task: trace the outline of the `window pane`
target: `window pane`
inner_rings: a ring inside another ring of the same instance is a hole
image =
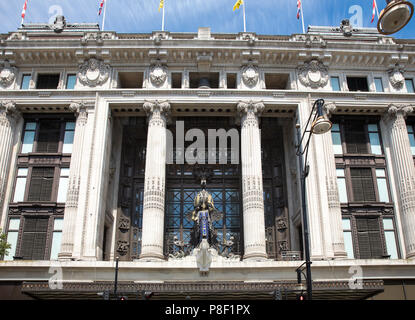
[[[74,132],[75,131],[66,131],[65,134],[64,138],[64,142],[62,152],[65,153],[72,153],[73,148]]]
[[[380,144],[379,134],[377,133],[369,133],[370,142],[372,154],[382,155],[382,152]]]
[[[57,260],[58,258],[58,254],[60,250],[62,236],[62,232],[53,232],[52,246],[51,249],[50,260]]]
[[[30,79],[31,81],[31,75],[23,75],[21,85],[21,89],[29,89]]]
[[[340,91],[340,85],[339,78],[337,77],[331,77],[331,86],[333,91]]]
[[[378,178],[377,181],[378,188],[379,194],[379,201],[382,202],[389,202],[389,198],[387,185],[386,180],[385,178]]]
[[[61,177],[59,181],[59,186],[58,193],[57,202],[66,202],[67,191],[68,189],[68,184],[69,178],[65,177]]]
[[[12,261],[15,254],[17,244],[18,236],[18,231],[16,231],[10,232],[9,230],[7,238],[7,242],[12,246],[10,247],[12,248],[8,249],[8,254],[4,256],[4,260],[7,261]]]
[[[26,183],[26,177],[21,177],[23,178],[17,178],[16,183],[14,198],[13,202],[21,202],[25,199],[24,198]]]
[[[28,172],[28,168],[19,168],[18,171],[18,176],[25,177],[23,176],[27,176]]]
[[[393,219],[389,218],[384,218],[383,221],[384,230],[394,230],[393,221]]]
[[[334,132],[332,131],[340,132],[339,124],[335,123],[333,123],[331,131]]]
[[[67,77],[67,81],[66,88],[69,89],[73,89],[75,88],[76,80],[76,75],[68,75]]]
[[[351,226],[350,219],[342,219],[342,222],[343,230],[351,230]]]
[[[368,131],[371,132],[378,132],[378,128],[377,124],[368,124]]]
[[[346,182],[344,178],[338,178],[337,180],[338,184],[339,200],[342,203],[347,203],[348,201],[347,193]]]
[[[414,93],[414,87],[413,80],[411,79],[405,79],[405,82],[408,94],[409,93]]]
[[[20,225],[20,218],[11,218],[9,224],[9,230],[18,230]]]
[[[36,130],[36,122],[27,122],[25,128],[25,130]]]
[[[383,169],[376,169],[376,176],[379,177],[386,177],[385,174],[385,170]]]
[[[344,169],[336,169],[336,173],[337,177],[343,177],[345,176]]]
[[[22,153],[28,153],[33,151],[33,145],[35,133],[34,131],[26,131],[24,135],[23,143],[22,148]]]
[[[335,155],[336,154],[341,154],[343,153],[341,141],[341,137],[340,132],[332,132],[333,150]]]
[[[63,229],[63,218],[55,218],[54,221],[54,229],[52,230],[57,231],[62,231]]]
[[[384,90],[382,82],[382,79],[380,78],[376,78],[374,79],[375,81],[376,92],[383,92]]]
[[[415,134],[413,133],[409,133],[409,138],[411,150],[412,155],[415,155]]]
[[[75,122],[66,122],[65,126],[65,130],[75,130]]]
[[[344,232],[345,247],[346,253],[347,251],[347,256],[349,259],[353,259],[354,257],[353,247],[352,236],[351,232]]]
[[[63,177],[68,177],[69,175],[70,169],[68,168],[61,168],[60,176]]]
[[[414,129],[413,129],[412,125],[407,125],[408,134],[409,133],[414,133]]]
[[[396,245],[395,232],[393,231],[385,231],[385,237],[387,252],[391,259],[398,259],[397,247]]]

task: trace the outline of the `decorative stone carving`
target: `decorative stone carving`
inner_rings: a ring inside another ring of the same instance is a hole
[[[349,19],[343,19],[340,26],[340,30],[343,32],[344,36],[349,37],[353,34],[352,33],[354,30],[351,24],[350,23]]]
[[[58,15],[55,19],[54,23],[55,24],[51,25],[51,29],[57,33],[59,33],[63,31],[66,26],[66,21],[64,16]]]
[[[79,80],[82,84],[90,87],[94,87],[100,85],[101,85],[107,81],[109,77],[111,67],[103,62],[93,58],[92,58],[80,65],[78,75]]]
[[[9,62],[7,60],[4,64],[4,68],[1,70],[0,75],[0,85],[5,88],[10,86],[16,78],[17,70],[15,67],[11,67]]]
[[[117,252],[122,256],[126,255],[128,252],[129,245],[128,241],[118,241],[117,244]]]
[[[242,79],[245,85],[249,87],[254,87],[258,82],[259,76],[259,72],[257,67],[250,64],[248,65],[243,67],[242,70]]]
[[[324,105],[324,108],[328,117],[329,117],[333,114],[334,114],[337,108],[336,104],[333,102],[329,102]]]
[[[307,87],[312,87],[310,88],[316,89],[327,85],[329,79],[328,70],[320,61],[316,60],[311,60],[311,61],[298,68],[299,79],[302,84]]]
[[[279,231],[283,231],[287,229],[287,223],[286,219],[281,219],[277,220],[277,230]]]
[[[413,112],[414,108],[413,106],[409,105],[398,105],[390,104],[388,110],[388,115],[391,117],[396,117],[398,113],[402,113],[405,118],[409,113]]]
[[[263,102],[259,101],[260,102],[255,102],[251,100],[251,101],[246,102],[240,101],[237,106],[237,110],[240,116],[244,116],[242,115],[247,114],[250,112],[253,112],[255,116],[260,116],[260,115],[263,111],[265,108],[265,106]]]
[[[159,87],[163,85],[167,78],[167,68],[158,63],[152,67],[151,66],[150,75],[150,80],[153,85],[157,87]]]
[[[121,218],[119,222],[119,229],[121,232],[125,232],[129,230],[130,226],[130,220],[126,218]]]
[[[397,89],[398,90],[402,89],[405,82],[405,79],[403,75],[403,69],[398,66],[400,65],[395,65],[395,67],[390,70],[389,69],[388,75],[389,73],[389,80],[393,88]]]

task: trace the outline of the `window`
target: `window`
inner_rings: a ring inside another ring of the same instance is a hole
[[[76,74],[68,74],[67,77],[66,85],[66,89],[74,89],[76,84],[76,80],[77,80]]]
[[[354,253],[352,235],[352,231],[350,218],[346,218],[342,219],[343,232],[344,236],[345,250],[349,259],[353,259],[354,257]]]
[[[57,202],[62,202],[62,203],[66,202],[66,198],[67,194],[69,179],[69,168],[61,168],[59,183],[58,194],[57,198]]]
[[[66,122],[65,124],[64,139],[63,144],[62,153],[67,153],[71,154],[73,145],[75,129],[75,122]]]
[[[379,201],[382,202],[390,202],[389,197],[389,193],[387,185],[386,175],[385,173],[385,169],[376,169],[376,176],[378,191],[379,197]]]
[[[227,88],[230,89],[236,89],[237,87],[237,77],[236,73],[227,73]]]
[[[266,89],[279,90],[284,90],[289,89],[289,74],[283,74],[265,73],[265,83]]]
[[[380,141],[378,126],[377,124],[368,124],[367,127],[368,132],[369,136],[370,146],[372,155],[373,154],[380,155],[382,154],[382,150],[381,146]]]
[[[357,217],[356,220],[357,238],[359,251],[359,255],[360,259],[380,258],[384,257],[383,244],[380,231],[379,218],[371,217]]]
[[[190,84],[190,88],[219,88],[219,73],[217,72],[208,72],[204,73],[194,72],[190,72],[189,74]]]
[[[61,125],[60,121],[54,120],[44,120],[39,123],[40,126],[38,135],[36,152],[41,153],[57,153],[59,148],[59,144],[60,136]]]
[[[12,260],[15,255],[17,246],[18,237],[20,224],[20,218],[10,218],[8,231],[7,236],[7,241],[11,246],[9,250],[7,255],[5,255],[4,260],[7,261]]]
[[[387,253],[390,257],[392,259],[398,259],[398,252],[397,248],[396,235],[395,233],[393,219],[391,218],[383,218],[383,226],[384,230],[385,238]]]
[[[58,74],[39,74],[37,80],[36,90],[37,89],[57,89],[59,84],[60,75]]]
[[[50,260],[57,260],[58,258],[58,254],[60,250],[62,236],[63,224],[63,219],[61,218],[55,218],[54,220],[54,224],[52,236],[52,243],[51,247]]]
[[[369,91],[367,80],[367,78],[365,77],[347,77],[347,84],[350,92],[351,91],[365,91],[365,92]]]
[[[21,84],[21,89],[25,90],[28,89],[29,89],[31,77],[31,74],[23,74]]]
[[[334,154],[342,154],[343,152],[342,145],[340,128],[339,124],[333,123],[333,125],[331,131],[332,136],[333,148]]]
[[[55,171],[53,167],[32,167],[31,178],[29,186],[28,197],[27,202],[47,201],[51,201],[53,184],[54,178],[54,171]]]
[[[144,76],[143,72],[119,72],[118,75],[119,84],[117,85],[121,88],[142,88],[143,86],[143,82]]]
[[[377,123],[371,123],[367,124],[361,121],[353,120],[343,124],[346,149],[347,154],[367,154],[382,155],[382,148],[381,144],[379,128]],[[339,131],[335,131],[332,135],[337,133],[337,142],[338,144]]]
[[[405,83],[406,87],[408,93],[413,93],[415,92],[414,88],[414,84],[413,79],[405,79]]]
[[[412,155],[415,156],[415,137],[414,126],[410,124],[408,124],[407,127],[407,129],[409,137],[410,144],[411,150]]]
[[[356,202],[376,202],[376,195],[373,182],[372,171],[370,168],[350,168],[350,174],[352,187],[353,199]]]
[[[45,252],[47,236],[48,224],[49,219],[46,217],[36,217],[26,216],[24,219],[24,223],[22,239],[21,252],[21,257],[26,260],[45,260]]]
[[[19,168],[18,171],[17,176],[15,189],[14,198],[13,202],[20,202],[24,201],[26,186],[28,172],[28,168]]]
[[[33,145],[35,137],[36,127],[36,122],[27,122],[25,126],[25,129],[23,137],[22,153],[28,153],[33,151]]]
[[[376,92],[384,92],[384,86],[383,88],[382,78],[374,78],[374,80]]]
[[[172,72],[172,88],[180,89],[182,86],[182,73],[178,72],[174,72],[173,74]]]
[[[338,188],[339,196],[339,201],[342,203],[347,203],[348,201],[346,183],[345,173],[344,169],[336,169],[337,179]]]
[[[340,77],[331,77],[330,79],[331,87],[333,91],[341,91],[340,83],[339,78]]]

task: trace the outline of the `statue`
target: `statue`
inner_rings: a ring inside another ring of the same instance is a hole
[[[187,219],[194,222],[193,228],[191,234],[191,245],[195,248],[199,246],[204,238],[210,246],[216,249],[218,248],[217,233],[213,226],[213,222],[222,220],[223,214],[216,209],[211,194],[206,191],[206,176],[201,177],[201,184],[202,190],[197,195],[194,200],[194,210],[186,214]]]

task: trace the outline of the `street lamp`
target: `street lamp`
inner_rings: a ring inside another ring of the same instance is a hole
[[[414,11],[414,7],[412,3],[408,1],[404,0],[386,0],[387,6],[381,11],[378,22],[377,27],[379,33],[386,35],[392,34],[400,30],[409,22],[412,17]]]
[[[311,265],[309,239],[309,232],[306,201],[306,179],[309,173],[309,165],[307,164],[309,145],[312,134],[323,134],[328,132],[332,129],[332,124],[328,119],[323,110],[324,104],[324,99],[317,99],[314,103],[309,117],[302,134],[300,132],[300,125],[296,124],[298,139],[299,141],[297,147],[296,154],[300,160],[301,182],[302,209],[303,219],[303,232],[306,272],[307,294],[307,299],[312,300],[312,288]],[[296,271],[299,281],[301,282],[302,264]],[[306,135],[308,134],[304,149],[302,151],[302,145]],[[303,165],[303,156],[305,153],[305,160]],[[310,130],[308,128],[311,122]]]

